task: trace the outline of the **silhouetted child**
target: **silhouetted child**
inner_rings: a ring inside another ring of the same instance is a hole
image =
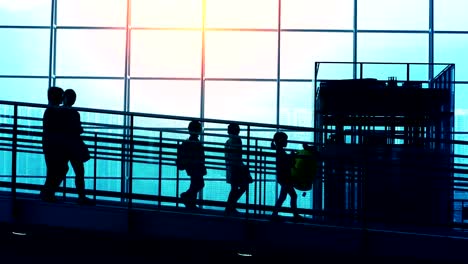
[[[59,87],[50,87],[47,92],[48,100],[48,106],[45,111],[43,117],[43,124],[42,145],[47,169],[45,182],[40,192],[40,196],[43,201],[52,202],[56,201],[55,193],[61,181],[66,175],[68,171],[68,159],[66,155],[66,149],[64,148],[65,136],[62,125],[63,119],[63,110],[59,107],[62,102],[63,93],[64,93],[63,89]]]
[[[287,146],[288,141],[288,137],[286,133],[282,132],[276,132],[271,143],[271,147],[276,150],[276,178],[278,183],[281,187],[279,196],[275,204],[272,214],[272,220],[278,220],[279,218],[278,213],[288,194],[290,197],[290,205],[293,212],[295,222],[303,219],[302,218],[297,211],[297,195],[293,185],[291,174],[291,169],[294,165],[294,158],[292,154],[287,154],[284,148]]]
[[[185,206],[190,209],[197,209],[196,203],[197,195],[203,188],[205,186],[203,177],[207,174],[205,163],[205,155],[203,146],[199,139],[202,128],[200,121],[190,121],[188,128],[190,137],[181,144],[181,158],[184,164],[184,168],[187,174],[190,178],[190,185],[187,191],[180,194],[180,196]]]
[[[228,215],[239,212],[236,209],[237,203],[240,198],[246,191],[249,185],[252,181],[248,168],[242,161],[242,142],[239,136],[240,130],[239,125],[234,123],[228,124],[228,129],[229,139],[225,142],[226,182],[232,186],[226,203],[225,214]]]
[[[78,202],[81,204],[92,204],[95,202],[85,196],[85,174],[84,163],[90,159],[90,155],[87,147],[81,137],[83,130],[81,123],[79,112],[72,107],[76,100],[76,93],[71,89],[67,89],[64,93],[63,102],[64,120],[63,124],[67,138],[68,157],[75,173],[75,184],[78,195]]]

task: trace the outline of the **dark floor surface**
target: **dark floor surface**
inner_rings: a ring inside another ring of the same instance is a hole
[[[238,245],[209,241],[197,241],[166,239],[159,240],[131,237],[124,235],[106,233],[44,227],[31,227],[2,225],[0,233],[0,263],[4,264],[15,263],[78,263],[86,264],[93,263],[125,263],[129,264],[148,263],[159,263],[163,264],[176,263],[269,263],[365,263],[448,263],[428,260],[390,257],[378,257],[335,254],[331,252],[318,252],[312,249],[308,252],[282,252],[278,250],[272,251],[267,248],[252,248],[247,245]]]

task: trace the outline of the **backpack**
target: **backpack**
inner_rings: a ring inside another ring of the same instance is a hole
[[[317,163],[315,155],[313,151],[304,149],[298,151],[295,157],[294,165],[291,171],[291,176],[293,181],[293,185],[295,189],[302,191],[307,191],[311,190],[316,175]]]
[[[176,163],[177,170],[185,170],[187,167],[187,160],[185,148],[185,142],[178,144],[177,148]]]

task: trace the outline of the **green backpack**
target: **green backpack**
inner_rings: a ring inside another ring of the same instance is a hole
[[[316,174],[317,169],[317,165],[316,154],[312,150],[304,149],[298,151],[295,156],[295,160],[293,168],[291,170],[291,174],[293,181],[293,185],[295,189],[302,191],[307,191],[311,190]]]

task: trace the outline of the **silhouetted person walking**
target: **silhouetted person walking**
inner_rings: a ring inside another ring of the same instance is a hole
[[[64,149],[65,137],[62,124],[63,120],[63,110],[59,107],[62,101],[63,93],[63,89],[59,87],[50,87],[48,90],[48,106],[45,111],[43,117],[43,126],[42,145],[47,169],[46,180],[41,190],[40,195],[41,199],[48,202],[55,202],[56,200],[55,194],[56,190],[57,182],[60,183],[68,171],[68,158]]]
[[[225,214],[228,215],[239,213],[236,208],[238,201],[248,188],[248,184],[252,182],[248,167],[242,162],[242,139],[239,137],[240,129],[239,125],[235,123],[228,124],[228,132],[229,138],[225,144],[226,179],[226,182],[232,186],[226,203]]]
[[[199,139],[202,128],[200,121],[190,121],[188,128],[190,137],[181,144],[178,156],[179,162],[183,164],[181,168],[185,169],[187,174],[190,178],[190,186],[186,192],[181,193],[180,197],[185,206],[190,209],[197,209],[196,203],[197,195],[203,188],[205,186],[203,177],[207,174],[205,163],[205,155],[203,146]]]
[[[90,159],[90,154],[87,147],[81,137],[83,130],[81,123],[79,112],[72,107],[76,100],[76,92],[72,89],[67,89],[64,93],[63,101],[64,121],[63,119],[64,130],[66,134],[67,144],[67,148],[69,160],[75,173],[75,184],[78,195],[78,203],[90,205],[95,203],[94,201],[86,197],[85,192],[85,174],[84,163]]]
[[[278,220],[279,218],[278,213],[288,194],[290,197],[290,205],[293,212],[295,222],[303,219],[297,211],[297,195],[293,185],[291,174],[291,169],[294,165],[294,158],[292,154],[287,154],[284,148],[287,146],[288,141],[288,137],[286,133],[282,132],[276,132],[271,143],[271,147],[276,150],[276,178],[278,183],[281,187],[279,196],[275,204],[272,215],[272,220]]]

